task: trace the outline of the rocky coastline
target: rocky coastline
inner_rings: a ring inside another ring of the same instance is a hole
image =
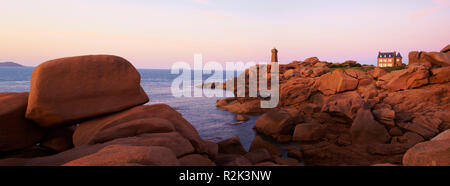
[[[270,110],[264,110],[257,107],[262,98],[240,97],[224,99],[217,101],[217,107],[237,114],[261,114],[260,118],[255,122],[254,128],[258,133],[272,139],[263,141],[261,137],[254,140],[252,146],[266,146],[259,143],[269,144],[274,141],[279,144],[288,144],[286,148],[281,150],[287,151],[293,147],[301,150],[302,159],[306,165],[375,165],[379,164],[424,166],[429,165],[450,165],[450,140],[449,136],[450,122],[449,78],[450,74],[450,45],[438,52],[410,52],[409,57],[409,65],[404,67],[387,69],[358,65],[353,60],[340,64],[334,64],[322,61],[314,57],[284,65],[280,65],[280,103],[277,108]],[[271,150],[273,156],[280,157],[280,150]],[[226,84],[216,86],[225,89]],[[248,76],[248,69],[244,74]]]
[[[217,107],[239,114],[236,119],[242,121],[248,120],[247,114],[261,114],[253,127],[259,134],[254,139],[248,152],[237,137],[215,142],[202,139],[195,128],[174,109],[164,104],[144,105],[150,100],[140,85],[140,75],[129,61],[117,56],[103,55],[79,56],[46,61],[34,69],[31,77],[30,92],[18,93],[0,93],[0,166],[256,166],[347,165],[450,165],[450,102],[449,98],[450,50],[448,46],[440,52],[410,52],[410,62],[407,67],[389,72],[379,68],[360,66],[352,60],[339,65],[323,62],[316,58],[309,58],[304,61],[295,61],[286,65],[280,65],[280,105],[273,109],[259,109],[259,103],[262,98],[229,98],[217,101]],[[272,143],[287,144],[281,149]],[[226,87],[214,84],[214,88]]]
[[[239,139],[233,138],[216,143],[202,139],[195,128],[174,109],[164,104],[144,105],[150,100],[140,85],[140,75],[130,62],[118,56],[102,55],[91,55],[63,58],[44,62],[33,70],[30,83],[30,92],[12,93],[0,93],[0,166],[217,166],[277,165],[274,158],[264,148],[254,152],[247,152],[243,147]],[[242,116],[236,119],[248,120],[247,116]]]

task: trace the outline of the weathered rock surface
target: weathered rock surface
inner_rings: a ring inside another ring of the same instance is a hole
[[[216,106],[230,112],[240,114],[259,114],[264,112],[264,109],[261,109],[260,104],[260,100],[258,99],[253,99],[249,98],[247,101],[236,100],[233,98],[229,98],[227,99],[219,100],[216,102]]]
[[[363,99],[355,92],[346,92],[346,93],[334,95],[329,98],[322,108],[321,112],[325,112],[331,114],[336,121],[343,123],[351,123],[355,117],[356,116],[356,112],[361,108],[363,101]]]
[[[410,123],[400,123],[399,126],[404,129],[419,134],[425,138],[430,139],[436,135],[439,131],[439,127],[442,121],[436,118],[429,117],[425,116],[421,116],[414,118],[414,120]]]
[[[252,164],[249,160],[244,157],[244,156],[236,154],[219,154],[214,160],[217,166],[251,166]]]
[[[396,91],[416,88],[420,87],[429,83],[429,72],[427,67],[419,65],[420,66],[410,66],[406,69],[394,71],[383,76],[378,79],[377,86],[386,89],[393,91]]]
[[[441,50],[440,52],[443,53],[449,53],[450,51],[450,44],[448,45]]]
[[[388,73],[384,70],[380,68],[375,68],[373,69],[368,71],[368,74],[372,76],[375,79],[377,79],[385,75],[386,74]]]
[[[180,166],[215,166],[215,163],[213,162],[209,159],[208,158],[198,154],[192,154],[183,157],[179,159],[178,160],[180,164]]]
[[[256,149],[256,150],[249,152],[243,156],[246,158],[253,164],[255,164],[265,162],[272,161],[273,159],[270,153],[265,149]]]
[[[292,131],[294,127],[293,119],[289,113],[283,110],[277,109],[273,109],[260,116],[256,121],[254,127],[255,130],[263,134],[274,137],[275,138],[280,135],[287,134],[291,134]]]
[[[0,93],[0,151],[11,151],[16,150],[23,149],[27,147],[35,145],[44,135],[44,130],[39,127],[33,122],[24,118],[27,105],[28,93]]]
[[[403,165],[408,166],[450,166],[450,139],[445,139],[441,140],[434,140],[421,143],[417,144],[406,152],[403,158]]]
[[[280,105],[286,106],[298,104],[303,102],[307,100],[311,95],[313,91],[312,85],[314,84],[314,79],[308,78],[300,78],[296,79],[290,80],[285,83],[281,84],[280,89]]]
[[[218,145],[219,153],[228,154],[234,154],[245,155],[247,152],[243,146],[242,145],[239,137],[235,137],[219,142]]]
[[[295,159],[299,161],[302,161],[303,159],[303,154],[299,149],[291,147],[286,147],[287,155],[287,156]]]
[[[383,107],[385,108],[377,108],[372,111],[374,116],[378,122],[391,126],[395,126],[395,120],[394,122],[395,116],[395,111],[389,108]]]
[[[160,146],[168,148],[172,150],[176,156],[176,157],[180,157],[189,154],[194,153],[196,149],[192,145],[189,140],[188,140],[177,132],[172,132],[170,133],[154,133],[144,134],[137,136],[126,138],[121,138],[105,143],[106,144],[121,144],[139,146]]]
[[[276,145],[272,144],[272,140],[282,143],[290,141],[289,136],[296,142],[301,144],[302,153],[291,153],[291,155],[298,154],[304,160],[306,165],[350,165],[401,164],[404,153],[413,146],[430,139],[450,128],[450,104],[449,93],[450,85],[448,77],[450,58],[447,59],[448,49],[444,49],[439,53],[425,52],[412,54],[409,67],[386,68],[387,72],[382,68],[375,68],[371,66],[360,65],[352,61],[343,64],[322,62],[315,58],[308,59],[304,62],[296,61],[286,65],[280,65],[280,103],[277,108],[288,111],[293,119],[297,115],[302,115],[301,120],[292,119],[296,129],[284,130],[290,132],[279,132],[285,126],[282,119],[277,119],[277,123],[269,126],[283,126],[283,127],[265,128],[263,124],[255,124],[255,130],[273,139],[271,140],[256,136],[250,149],[261,148],[267,149],[274,157],[280,157],[281,151]],[[261,98],[231,98],[226,102],[238,102],[240,106],[251,102],[256,103]],[[310,130],[299,130],[307,126],[312,126]],[[233,105],[223,101],[223,105]]]
[[[396,164],[401,163],[402,155],[395,155],[387,156],[383,155],[369,154],[367,151],[367,147],[363,145],[339,146],[333,143],[327,142],[322,142],[314,144],[308,144],[302,145],[303,159],[306,166],[310,165],[321,166],[347,166],[352,165],[367,166],[375,164],[384,163],[388,162]]]
[[[140,86],[140,75],[134,67],[126,60],[120,57],[104,55],[94,55],[92,56],[82,56],[65,58],[53,60],[43,63],[34,69],[31,78],[29,99],[26,113],[26,117],[45,127],[52,127],[67,124],[72,124],[92,117],[115,112],[130,108],[134,106],[146,103],[149,100],[146,94]]]
[[[431,76],[429,80],[431,81],[429,82],[433,84],[440,83],[445,83],[450,81],[450,75],[449,77],[450,71],[450,66],[446,66],[448,67],[436,68],[431,70],[432,75]]]
[[[356,89],[358,85],[358,80],[344,73],[344,71],[340,69],[337,69],[332,72],[324,75],[319,78],[316,82],[317,89],[323,93],[325,95],[332,95],[337,93]]]
[[[324,137],[325,133],[325,128],[323,125],[310,123],[304,123],[306,124],[302,124],[296,125],[295,130],[293,136],[293,141],[298,142],[310,142],[317,141]]]
[[[448,53],[447,45],[447,47],[441,50],[445,52],[420,52],[414,51],[409,53],[409,65],[415,64],[419,64],[427,66],[431,66],[440,67],[450,66],[450,53]]]
[[[447,129],[447,130],[441,133],[432,139],[432,141],[443,140],[445,140],[450,139],[450,129]]]
[[[74,127],[59,127],[61,128],[57,128],[48,130],[44,138],[40,143],[40,146],[50,149],[56,152],[62,152],[70,149],[74,147],[72,138],[74,131]]]
[[[167,105],[159,104],[144,106],[137,106],[149,100],[139,85],[139,75],[129,62],[121,58],[113,56],[80,56],[82,57],[66,58],[47,62],[38,67],[33,74],[32,86],[34,98],[28,98],[28,93],[0,93],[0,144],[0,166],[24,165],[31,166],[57,166],[61,165],[74,166],[169,166],[186,165],[191,166],[198,165],[216,165],[209,159],[218,157],[218,144],[202,140],[195,128],[176,111]],[[35,102],[31,104],[31,117],[38,123],[25,119],[28,99]],[[244,165],[243,160],[236,158],[229,165]],[[110,78],[111,74],[124,76],[118,79]],[[87,78],[94,78],[87,82],[77,82],[80,80],[87,81]],[[111,87],[108,82],[119,83]],[[101,67],[107,63],[112,67]],[[80,122],[77,126],[67,126]],[[96,74],[92,70],[101,71]],[[55,97],[46,97],[47,94]],[[62,75],[55,78],[51,76]],[[47,127],[42,129],[39,125]],[[82,69],[91,67],[90,70]],[[52,93],[49,89],[56,90]]]
[[[157,105],[140,106],[115,114],[103,117],[82,123],[78,126],[73,137],[73,139],[75,146],[79,146],[89,144],[101,143],[118,138],[123,138],[148,133],[161,133],[175,131],[188,140],[194,146],[196,151],[202,153],[207,153],[207,149],[205,141],[201,139],[194,127],[181,116],[182,115],[167,105],[161,104],[155,104]]]
[[[259,149],[266,149],[272,156],[273,157],[280,157],[282,154],[281,150],[275,145],[271,142],[265,139],[264,139],[260,136],[256,135],[253,140],[250,147],[249,151],[251,152],[255,151]]]
[[[163,147],[126,146],[120,145],[112,145],[104,148],[93,154],[86,156],[80,158],[69,162],[63,165],[68,166],[120,166],[124,164],[135,163],[135,164],[155,166],[175,166],[180,165],[176,157],[170,149]]]
[[[307,58],[303,61],[306,63],[310,63],[308,64],[313,65],[321,61],[316,57],[309,57],[311,58]]]
[[[129,137],[146,133],[165,133],[175,131],[175,128],[170,121],[159,117],[149,117],[142,108],[148,106],[141,106],[120,113],[99,118],[81,123],[76,129],[74,136],[74,142],[76,146],[87,144],[103,143],[115,139]]]
[[[383,101],[385,103],[391,105],[395,113],[396,120],[404,122],[408,122],[412,121],[416,117],[421,116],[433,111],[437,111],[441,108],[445,109],[448,105],[450,101],[448,98],[450,87],[450,83],[440,84],[430,85],[416,89],[412,89],[398,92],[389,93]]]
[[[298,162],[299,161],[293,158],[289,158],[289,157],[287,158],[277,158],[276,157],[275,162],[280,165],[293,166],[300,166],[300,163]]]
[[[378,143],[385,143],[390,140],[390,136],[388,132],[384,126],[375,121],[373,116],[371,112],[368,108],[360,108],[354,121],[351,128],[352,139],[353,143],[367,144]]]
[[[236,120],[239,121],[247,121],[251,119],[247,116],[239,114],[239,115],[236,116]]]

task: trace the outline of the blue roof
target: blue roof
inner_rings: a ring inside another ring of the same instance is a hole
[[[399,53],[398,52],[397,57],[398,57],[402,58],[401,54]]]
[[[395,54],[395,52],[382,52],[384,53],[379,53],[378,59],[379,58],[387,58],[396,57]]]

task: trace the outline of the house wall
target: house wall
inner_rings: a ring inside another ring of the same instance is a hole
[[[390,58],[377,58],[377,66],[380,67],[392,67],[401,66],[402,64],[402,58],[400,57],[392,57]],[[399,59],[399,61],[396,60]],[[397,55],[396,53],[395,55]]]
[[[396,58],[394,57],[390,58],[378,58],[377,61],[378,67],[392,67],[396,66]]]

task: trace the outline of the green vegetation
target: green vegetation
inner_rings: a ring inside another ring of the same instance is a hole
[[[362,65],[358,63],[344,63],[340,64],[330,63],[326,66],[328,66],[332,72],[333,70],[338,69],[343,69],[345,71],[347,69],[356,69],[364,71],[367,71],[375,68],[374,66],[364,65]]]
[[[392,72],[393,71],[406,69],[408,67],[405,65],[401,66],[395,67],[381,67],[381,69],[385,70],[387,72]]]
[[[376,66],[366,64],[362,65],[358,63],[354,62],[356,63],[343,63],[339,64],[335,63],[330,63],[326,66],[330,68],[330,71],[332,71],[336,69],[341,69],[345,71],[347,69],[355,69],[365,71],[371,70],[377,67],[374,67]],[[402,70],[408,67],[405,64],[404,66],[392,67],[379,67],[382,69],[386,71],[386,72],[390,72],[398,70]]]

